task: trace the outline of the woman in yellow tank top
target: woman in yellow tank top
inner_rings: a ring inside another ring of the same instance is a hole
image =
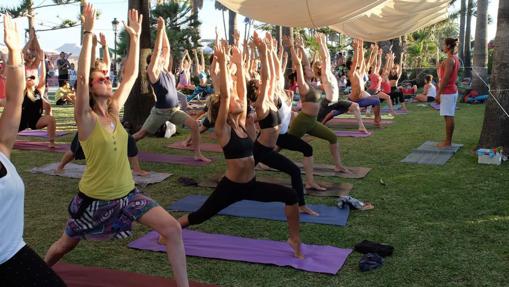
[[[83,17],[83,46],[79,60],[77,90],[75,108],[75,117],[78,129],[79,139],[86,157],[87,166],[79,185],[79,192],[71,201],[69,208],[70,217],[63,234],[49,249],[45,258],[46,263],[51,266],[77,246],[81,239],[99,240],[113,238],[124,238],[130,235],[132,222],[137,221],[155,230],[168,239],[166,240],[167,254],[178,286],[188,286],[185,253],[179,223],[152,199],[144,195],[135,187],[127,156],[127,133],[120,123],[119,110],[123,106],[138,75],[139,55],[139,40],[141,29],[142,16],[135,10],[129,10],[129,24],[125,28],[130,37],[130,46],[123,79],[117,91],[113,93],[110,80],[100,71],[93,70],[90,74],[92,37],[96,11],[91,4],[86,4]]]

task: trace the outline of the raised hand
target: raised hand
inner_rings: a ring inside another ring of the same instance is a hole
[[[96,14],[96,10],[93,6],[93,5],[89,3],[85,3],[85,6],[83,11],[82,20],[82,25],[84,32],[93,32],[95,22]]]
[[[240,67],[240,65],[242,62],[242,55],[240,49],[238,47],[234,46],[233,48],[232,46],[232,54],[231,58],[232,62],[236,64]]]
[[[283,47],[288,48],[292,47],[293,45],[293,43],[291,41],[289,36],[285,35],[284,37],[283,35],[282,43]]]
[[[4,40],[5,44],[11,52],[13,51],[17,51],[21,49],[21,41],[19,37],[18,27],[17,27],[16,23],[13,22],[11,17],[5,13],[4,18]]]
[[[237,45],[239,44],[240,38],[240,33],[239,31],[235,29],[234,32],[234,45],[238,46]]]
[[[260,52],[265,53],[267,51],[267,47],[265,43],[259,36],[256,31],[255,31],[253,35],[253,41],[255,45],[258,49]]]
[[[100,43],[103,47],[107,45],[107,43],[106,39],[105,34],[101,32],[99,35],[99,41]]]
[[[143,19],[143,15],[139,14],[137,10],[135,9],[131,9],[128,14],[128,20],[129,18],[128,25],[127,25],[123,22],[125,29],[129,34],[132,37],[137,37],[139,38],[141,34],[141,24]]]
[[[299,48],[303,48],[304,46],[304,41],[301,35],[299,34],[295,36],[295,46]]]
[[[93,33],[92,40],[92,44],[94,47],[97,46],[98,40],[97,41],[97,36],[94,34]]]
[[[164,29],[165,27],[165,21],[162,17],[158,17],[157,22],[157,30],[160,31]]]

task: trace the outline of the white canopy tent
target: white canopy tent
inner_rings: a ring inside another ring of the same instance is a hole
[[[327,26],[337,31],[359,39],[375,42],[395,38],[446,19],[449,0],[388,0],[382,1],[350,0],[231,0],[218,0],[225,6],[238,13],[259,21],[282,26],[315,28]]]

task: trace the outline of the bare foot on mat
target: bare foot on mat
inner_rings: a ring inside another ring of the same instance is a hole
[[[319,213],[316,212],[305,205],[303,206],[299,206],[299,212],[302,213],[307,214],[313,216],[319,216]]]
[[[294,252],[294,256],[300,259],[304,259],[304,256],[302,255],[301,248],[301,244],[299,240],[298,242],[291,239],[288,239],[287,241],[290,246],[293,250]]]

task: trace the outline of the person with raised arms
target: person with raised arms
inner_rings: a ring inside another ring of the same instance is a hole
[[[79,183],[79,193],[72,198],[68,209],[70,215],[63,234],[49,249],[44,260],[51,266],[76,247],[81,239],[102,240],[113,238],[125,238],[131,234],[132,222],[136,221],[153,229],[167,238],[166,249],[177,285],[183,287],[189,286],[187,275],[186,260],[180,225],[169,213],[135,187],[127,157],[127,144],[128,134],[121,124],[119,117],[120,110],[129,95],[138,75],[142,15],[138,15],[138,10],[130,10],[128,14],[129,22],[124,28],[129,35],[129,48],[124,77],[118,89],[113,93],[111,83],[102,71],[91,70],[91,49],[96,10],[91,4],[86,3],[84,9],[83,22],[83,47],[80,54],[79,62],[76,101],[74,112],[80,142],[86,157],[87,166]],[[91,107],[90,101],[95,102]]]
[[[24,204],[25,186],[14,165],[10,160],[11,151],[16,140],[21,114],[25,84],[25,68],[21,56],[21,42],[18,30],[16,25],[9,15],[4,15],[4,34],[5,44],[8,49],[8,59],[5,64],[6,86],[5,107],[0,118],[0,244],[0,273],[1,283],[3,287],[25,286],[44,287],[48,286],[57,287],[67,286],[58,276],[42,259],[39,255],[26,244],[23,238],[24,220]]]

